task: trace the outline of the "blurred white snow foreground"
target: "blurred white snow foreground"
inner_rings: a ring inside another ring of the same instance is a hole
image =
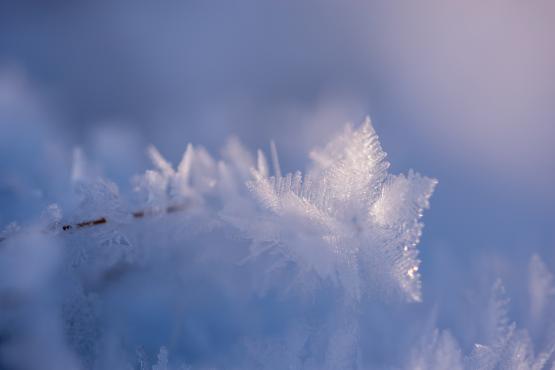
[[[204,149],[189,144],[176,170],[153,146],[148,151],[155,168],[133,179],[135,193],[120,194],[115,184],[93,175],[80,151],[76,151],[72,176],[73,197],[64,216],[59,205],[49,206],[40,225],[25,230],[12,225],[3,233],[0,248],[0,368],[45,369],[73,368],[96,369],[357,369],[378,368],[437,369],[545,369],[553,363],[553,329],[544,334],[545,350],[534,356],[531,338],[508,321],[501,285],[496,284],[488,313],[491,329],[488,343],[479,344],[469,356],[463,356],[452,335],[421,324],[427,318],[415,318],[413,328],[367,316],[367,307],[395,307],[422,300],[417,246],[423,225],[419,220],[437,181],[411,172],[406,175],[393,175],[369,119],[356,129],[349,127],[325,147],[311,152],[312,163],[305,175],[299,172],[282,175],[275,145],[271,144],[271,165],[261,150],[254,159],[236,140],[230,140],[217,161]],[[537,256],[533,261],[531,290],[534,323],[544,322],[553,297],[553,279]],[[409,331],[422,331],[414,343],[399,342],[415,349],[391,356],[372,357],[370,349],[380,339],[373,329],[382,327],[392,332],[393,338],[408,338]]]

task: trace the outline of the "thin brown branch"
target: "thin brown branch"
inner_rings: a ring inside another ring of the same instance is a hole
[[[187,210],[190,205],[183,203],[181,204],[176,204],[167,206],[163,211],[156,211],[152,209],[141,210],[130,213],[133,219],[141,219],[147,216],[153,216],[159,214],[170,214]],[[61,226],[61,231],[69,231],[92,227],[103,225],[108,223],[109,219],[106,217],[100,217],[98,218],[84,221],[73,224],[65,224]],[[10,236],[0,236],[0,244],[8,240]]]

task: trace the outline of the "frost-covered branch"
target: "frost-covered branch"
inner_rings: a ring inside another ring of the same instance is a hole
[[[235,368],[323,368],[336,369],[361,367],[360,320],[361,301],[384,302],[421,301],[418,251],[417,246],[422,229],[420,218],[437,181],[411,172],[406,175],[393,175],[370,121],[356,128],[349,126],[325,147],[311,152],[312,163],[307,172],[282,173],[275,143],[271,143],[271,161],[259,150],[256,159],[235,140],[230,140],[223,150],[221,159],[215,159],[203,148],[189,144],[179,164],[175,168],[152,146],[147,152],[155,168],[133,178],[134,194],[122,194],[114,183],[95,175],[80,150],[75,151],[71,178],[73,193],[69,209],[52,204],[36,227],[6,230],[0,260],[17,258],[17,244],[28,242],[28,234],[56,246],[59,256],[42,275],[41,289],[53,289],[59,276],[63,276],[64,288],[53,306],[52,315],[61,314],[70,351],[85,367],[106,366],[102,363],[126,363],[123,358],[99,358],[99,353],[113,346],[110,338],[127,338],[130,330],[150,316],[143,317],[142,309],[154,304],[150,295],[159,296],[153,316],[158,327],[165,322],[161,313],[173,306],[170,325],[183,340],[166,338],[157,344],[169,346],[169,352],[180,354],[171,346],[182,348],[183,362],[222,367],[228,347],[222,344],[217,356],[201,356],[203,352],[186,350],[188,341],[193,341],[198,330],[209,339],[213,329],[195,329],[183,324],[199,304],[192,297],[199,294],[198,285],[201,281],[205,292],[228,308],[229,322],[238,321],[242,311],[258,312],[254,301],[266,302],[279,312],[294,303],[295,311],[281,318],[282,324],[272,332],[246,327],[236,330],[234,353],[243,353]],[[23,291],[15,284],[0,287],[0,296],[18,297],[16,307],[24,307],[28,296],[35,294],[35,288]],[[159,352],[157,369],[168,367],[168,350]],[[111,321],[117,318],[133,322],[114,331]],[[109,314],[100,306],[111,307]],[[175,291],[184,292],[181,300]]]

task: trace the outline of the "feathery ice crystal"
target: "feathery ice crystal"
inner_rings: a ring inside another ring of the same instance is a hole
[[[530,328],[526,329],[517,329],[516,324],[509,319],[508,308],[509,300],[506,296],[504,287],[501,281],[497,279],[492,288],[489,302],[485,308],[482,319],[483,343],[475,343],[471,353],[463,357],[462,352],[455,340],[447,330],[440,333],[438,329],[429,329],[421,338],[422,345],[413,352],[405,368],[409,370],[441,370],[445,369],[462,370],[495,370],[499,369],[540,370],[555,369],[555,321],[554,310],[555,306],[553,277],[537,254],[533,255],[530,262],[528,277],[530,298],[529,303]],[[535,354],[534,347],[540,348],[539,352]]]
[[[0,236],[0,367],[96,369],[383,369],[432,370],[555,369],[555,288],[552,275],[538,256],[533,255],[529,268],[529,312],[526,329],[519,329],[509,318],[509,303],[500,280],[494,284],[488,304],[484,304],[472,350],[458,344],[459,337],[436,327],[435,321],[414,317],[405,324],[393,322],[408,311],[391,314],[384,312],[412,306],[399,303],[421,301],[421,293],[417,244],[423,227],[420,218],[437,181],[409,171],[407,175],[389,175],[387,158],[368,119],[359,128],[348,127],[325,147],[310,152],[311,163],[306,173],[282,174],[275,144],[271,143],[270,160],[259,150],[255,159],[235,138],[228,141],[218,161],[203,148],[189,144],[176,169],[152,146],[147,150],[155,168],[133,178],[134,193],[122,195],[115,184],[97,176],[79,149],[74,152],[70,199],[47,207],[37,226],[24,228],[11,223]],[[399,345],[394,355],[373,358],[372,351],[384,338],[384,326]]]
[[[299,265],[301,274],[315,272],[319,278],[337,281],[348,293],[351,298],[358,299],[364,290],[379,287],[388,291],[396,290],[409,300],[417,301],[421,300],[418,253],[416,247],[423,227],[419,220],[437,181],[419,175],[411,171],[407,176],[387,174],[388,164],[369,119],[360,128],[353,130],[350,126],[345,129],[344,133],[321,150],[314,150],[311,154],[313,164],[305,177],[299,172],[281,177],[279,168],[275,168],[275,175],[270,177],[267,162],[262,152],[258,153],[258,167],[253,172],[253,178],[247,185],[266,212],[253,220],[245,228],[254,241],[253,253],[257,254],[269,246],[278,250],[283,259]],[[264,234],[256,233],[262,228],[266,229]]]
[[[418,252],[417,247],[422,228],[420,218],[437,181],[411,172],[406,175],[393,175],[369,119],[358,128],[347,127],[339,137],[309,155],[313,161],[305,175],[298,172],[282,175],[275,144],[271,145],[272,172],[263,151],[258,151],[256,161],[234,138],[223,148],[221,161],[213,159],[205,149],[189,144],[176,170],[153,146],[147,150],[155,168],[134,179],[135,195],[121,194],[115,184],[94,176],[82,153],[76,150],[72,178],[75,200],[69,203],[67,216],[55,204],[49,208],[36,235],[60,255],[39,273],[42,283],[22,289],[8,283],[0,286],[0,297],[19,297],[13,307],[20,309],[28,304],[45,306],[40,325],[50,325],[59,313],[64,323],[63,338],[56,339],[60,349],[69,343],[69,353],[64,352],[65,363],[81,363],[85,368],[130,367],[129,353],[139,352],[139,369],[148,367],[143,344],[159,350],[157,369],[168,368],[168,352],[183,364],[231,368],[314,368],[347,369],[361,366],[359,310],[361,300],[382,301],[421,301]],[[17,259],[16,244],[31,241],[16,227],[9,228],[0,245],[0,262]],[[230,322],[245,322],[241,312],[262,315],[257,307],[272,306],[258,321],[276,324],[234,326],[205,315],[206,305],[218,310]],[[40,294],[30,301],[23,297],[56,288],[61,276],[64,288],[51,299]],[[36,339],[36,332],[22,329],[19,334],[31,342]],[[163,335],[165,326],[173,334]]]

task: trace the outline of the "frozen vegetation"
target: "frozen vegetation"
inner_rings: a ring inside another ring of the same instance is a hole
[[[447,328],[437,328],[433,312],[417,310],[422,299],[418,245],[423,226],[421,220],[437,181],[411,171],[398,175],[388,173],[389,165],[369,119],[357,127],[349,126],[326,146],[312,151],[307,172],[282,173],[275,143],[271,144],[269,157],[260,149],[254,157],[237,139],[230,139],[217,159],[202,147],[189,144],[176,168],[153,146],[147,149],[154,168],[132,178],[132,192],[120,192],[116,184],[101,176],[80,148],[74,151],[69,185],[42,182],[50,196],[61,200],[46,207],[38,221],[24,225],[9,224],[0,235],[0,367],[10,369],[434,369],[555,369],[554,288],[552,275],[537,254],[531,257],[529,272],[529,316],[523,328],[511,321],[504,285],[498,280],[488,291],[473,348],[463,348]],[[375,348],[389,347],[376,356]]]
[[[149,1],[141,0],[74,1],[0,0],[0,370],[259,370],[506,370],[555,370],[555,0],[462,1],[320,0]]]

